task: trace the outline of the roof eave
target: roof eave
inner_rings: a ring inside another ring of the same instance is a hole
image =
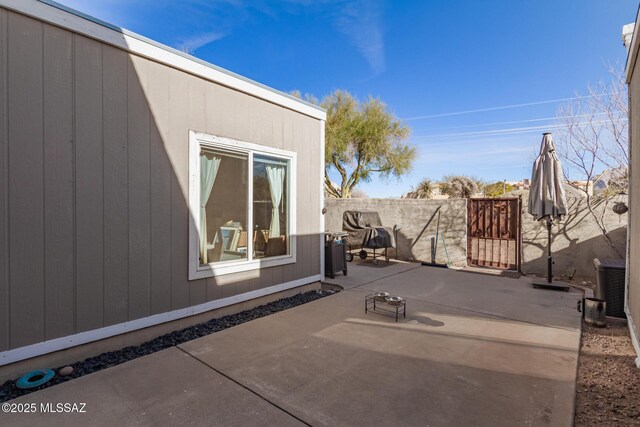
[[[640,31],[640,8],[636,15],[635,25],[632,38],[631,45],[628,50],[625,67],[625,80],[627,84],[629,84],[634,70],[639,47],[638,34],[639,29]]]

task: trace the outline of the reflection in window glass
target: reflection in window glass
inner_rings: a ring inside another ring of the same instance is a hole
[[[285,255],[289,254],[289,220],[288,216],[289,194],[288,184],[289,174],[289,161],[282,159],[255,154],[253,164],[253,258],[260,258]]]
[[[240,154],[223,153],[202,148],[200,156],[200,259],[200,263],[204,264],[245,259],[248,255],[247,233],[248,213],[247,201],[248,183],[248,156]]]

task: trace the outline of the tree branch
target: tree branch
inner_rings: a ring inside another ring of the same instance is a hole
[[[334,156],[332,159],[333,164],[341,175],[341,181],[340,190],[338,198],[345,198],[344,192],[345,188],[345,184],[347,179],[346,171],[344,167],[339,163],[338,159]]]
[[[619,173],[625,173],[629,161],[626,117],[628,110],[625,83],[621,76],[615,75],[612,84],[608,85],[603,82],[588,88],[589,96],[575,101],[562,108],[559,112],[559,119],[563,126],[559,133],[558,153],[566,165],[565,176],[569,176],[570,171],[575,171],[585,181],[584,185],[569,181],[570,185],[584,195],[586,213],[595,223],[608,246],[618,255],[622,256],[611,236],[606,221],[606,215],[613,192],[603,192],[596,195],[590,194],[590,187],[603,168]],[[623,178],[619,185],[616,178],[615,194],[626,191],[627,184]],[[607,181],[606,185],[614,186]],[[611,182],[616,177],[612,176]]]
[[[325,186],[325,190],[332,196],[336,198],[340,198],[340,195],[336,188],[334,187],[332,182],[329,177],[325,168],[324,182]]]

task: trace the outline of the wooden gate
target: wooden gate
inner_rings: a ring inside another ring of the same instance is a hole
[[[467,264],[471,266],[478,266],[502,269],[510,269],[520,271],[521,261],[521,211],[522,203],[520,198],[470,198],[467,204]]]

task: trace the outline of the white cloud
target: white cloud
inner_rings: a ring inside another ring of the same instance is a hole
[[[352,3],[345,3],[338,8],[339,14],[336,20],[336,24],[338,29],[347,36],[368,62],[375,74],[380,74],[386,69],[382,20],[382,5],[380,1],[360,0]]]
[[[189,53],[193,53],[198,49],[220,39],[224,38],[226,34],[218,32],[208,32],[206,33],[201,33],[182,40],[177,47]]]

